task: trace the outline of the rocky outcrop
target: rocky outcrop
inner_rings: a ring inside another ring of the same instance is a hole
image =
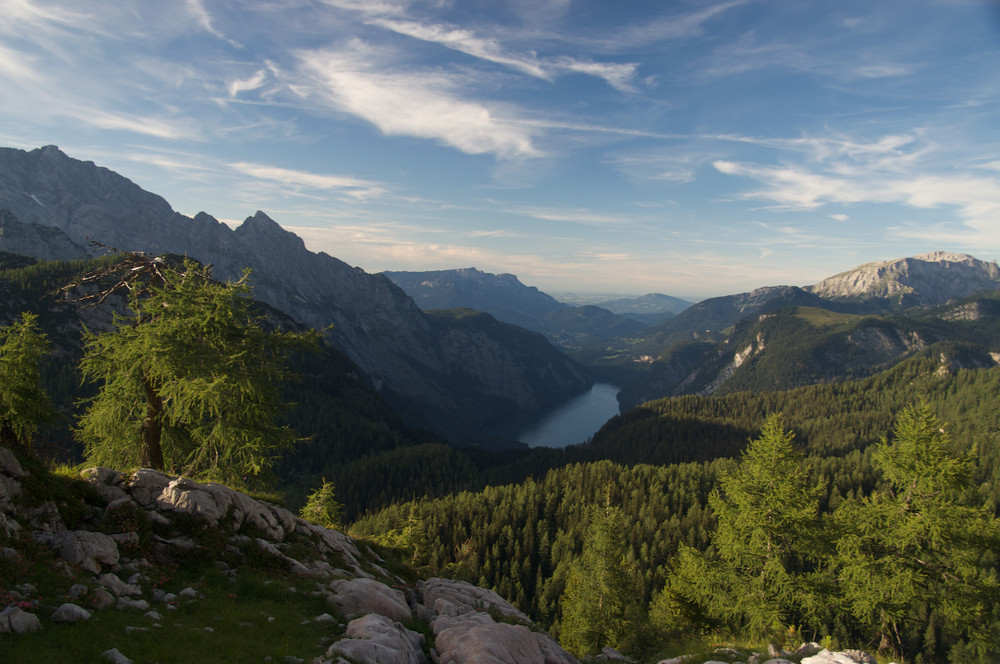
[[[911,257],[865,264],[826,279],[808,288],[810,292],[825,298],[836,299],[888,299],[911,305],[939,304],[954,298],[963,297],[981,290],[1000,290],[1000,266],[995,262],[985,262],[968,255],[938,251]]]
[[[335,641],[323,643],[315,664],[339,664],[348,660],[358,664],[501,664],[575,664],[575,660],[522,613],[492,591],[456,581],[434,579],[409,585],[385,569],[378,555],[342,533],[309,523],[281,507],[214,483],[202,483],[143,468],[128,475],[106,468],[91,468],[80,474],[90,491],[86,493],[87,515],[82,518],[76,503],[64,519],[55,501],[24,498],[23,484],[30,475],[11,451],[0,447],[0,482],[8,499],[0,507],[7,530],[0,537],[0,565],[24,563],[20,547],[47,546],[57,560],[55,568],[66,580],[67,589],[57,592],[0,576],[0,600],[10,602],[0,610],[0,652],[3,634],[58,629],[59,624],[76,623],[79,630],[100,611],[120,611],[137,617],[137,624],[126,627],[125,634],[163,629],[165,613],[203,600],[202,591],[190,586],[168,593],[155,580],[182,560],[197,560],[234,581],[241,575],[241,561],[266,560],[286,577],[298,580],[331,609],[309,621],[321,625],[350,621]],[[133,661],[116,647],[103,651],[105,661]],[[436,647],[430,648],[424,633],[434,634]]]

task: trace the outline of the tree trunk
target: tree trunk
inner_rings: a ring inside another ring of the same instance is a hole
[[[162,471],[164,470],[164,461],[161,444],[162,430],[162,420],[163,402],[155,387],[150,380],[146,379],[144,385],[147,401],[147,413],[142,425],[142,438],[140,454],[140,465]]]

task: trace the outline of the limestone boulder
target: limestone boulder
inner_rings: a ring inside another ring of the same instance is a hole
[[[404,595],[400,590],[392,588],[376,580],[363,578],[333,580],[328,587],[332,592],[328,597],[328,603],[341,614],[347,617],[371,614],[377,614],[396,621],[404,621],[412,618],[412,613]]]
[[[26,476],[27,474],[14,455],[10,450],[4,447],[0,447],[0,475],[4,475],[15,478]]]
[[[83,569],[94,574],[100,574],[105,566],[112,567],[118,563],[120,556],[115,540],[108,535],[98,532],[80,530],[61,533],[53,540],[53,544],[62,559],[70,563],[79,565]]]
[[[19,634],[37,631],[41,629],[41,624],[39,618],[34,614],[24,611],[16,606],[9,606],[0,612],[0,633],[15,633]]]
[[[463,581],[438,578],[433,578],[419,584],[424,605],[438,615],[450,615],[454,616],[479,611],[495,612],[507,619],[527,624],[531,619],[492,590],[479,587]]]
[[[231,503],[231,497],[224,492],[211,492],[204,485],[186,478],[178,478],[168,482],[154,502],[159,510],[189,514],[203,521],[209,526],[216,526],[226,513]]]
[[[814,655],[806,657],[801,660],[801,664],[875,664],[876,660],[867,653],[857,650],[850,650],[834,652],[827,649],[823,649]]]
[[[438,655],[438,661],[459,664],[546,664],[546,660],[537,640],[529,628],[525,626],[491,622],[484,624],[469,621],[440,631],[435,637],[435,645]]]
[[[147,509],[155,509],[157,499],[171,481],[170,477],[154,469],[143,468],[134,472],[125,487],[135,502]]]
[[[89,612],[78,605],[71,603],[64,603],[58,607],[51,617],[53,622],[70,623],[74,623],[88,620],[92,617]]]
[[[344,638],[331,645],[327,652],[327,658],[344,657],[360,664],[378,664],[391,662],[395,664],[427,664],[428,660],[422,649],[424,641],[423,635],[407,629],[398,622],[377,614],[369,614],[353,620],[348,625]]]

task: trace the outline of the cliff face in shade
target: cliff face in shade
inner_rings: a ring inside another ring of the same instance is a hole
[[[22,224],[57,229],[73,243],[85,248],[92,239],[122,250],[186,255],[213,266],[217,278],[237,278],[249,268],[255,297],[314,327],[328,330],[329,338],[371,377],[372,383],[415,424],[460,434],[471,419],[466,411],[480,396],[493,403],[498,384],[496,375],[476,375],[477,383],[489,389],[470,393],[466,366],[460,380],[455,380],[454,365],[441,347],[439,329],[433,328],[412,299],[385,277],[366,273],[324,253],[309,252],[302,240],[259,211],[234,230],[204,212],[190,218],[177,212],[160,196],[147,192],[123,176],[89,162],[74,160],[52,145],[28,152],[10,148],[0,149],[0,208]],[[535,388],[536,408],[545,407],[584,388],[586,379],[566,391],[562,381],[540,376]],[[505,395],[509,403],[523,403],[523,393]],[[573,363],[552,349],[552,362]]]

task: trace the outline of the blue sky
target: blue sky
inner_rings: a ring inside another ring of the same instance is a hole
[[[994,261],[1000,256],[1000,8],[996,2],[953,0],[723,1],[431,0],[223,0],[0,0],[0,144],[27,149],[47,144],[120,172],[190,216],[202,210],[233,224],[261,209],[308,244],[370,272],[470,267],[517,274],[522,282],[550,291],[659,292],[705,298],[779,284],[807,285],[862,263],[947,249]]]

